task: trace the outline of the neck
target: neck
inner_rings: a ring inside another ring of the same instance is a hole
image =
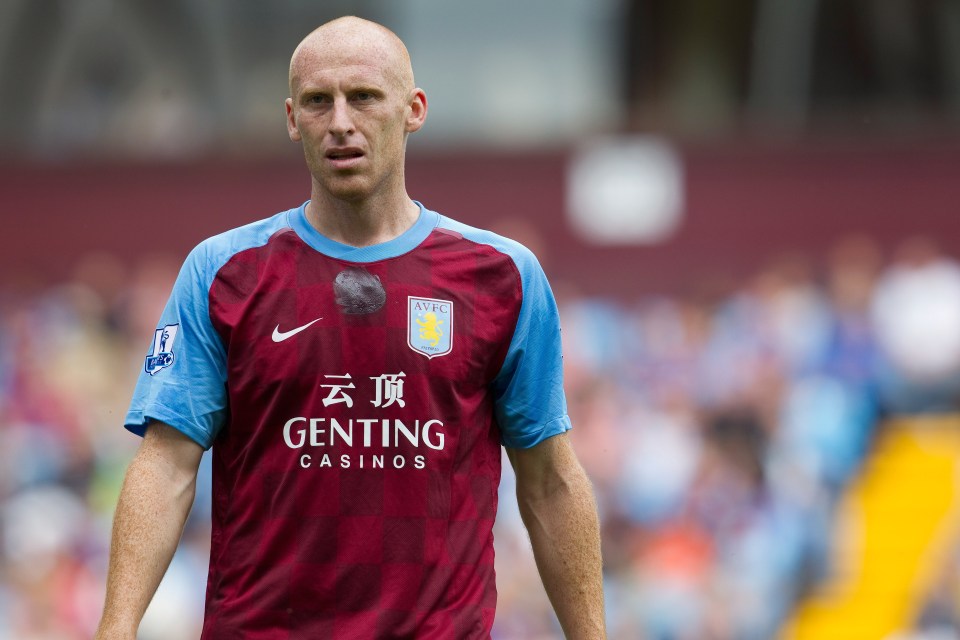
[[[341,200],[314,188],[306,210],[307,221],[318,231],[329,239],[354,247],[365,247],[389,241],[401,235],[415,223],[419,215],[419,208],[409,197],[405,191],[395,197],[352,201]]]

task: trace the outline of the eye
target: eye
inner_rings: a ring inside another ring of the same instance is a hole
[[[364,91],[358,91],[354,96],[357,101],[364,102],[372,100],[375,98],[374,94],[370,92]]]

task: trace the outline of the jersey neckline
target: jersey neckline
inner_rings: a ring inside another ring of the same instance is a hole
[[[305,210],[309,200],[290,212],[289,218],[291,226],[300,238],[313,249],[329,257],[352,262],[367,263],[397,257],[409,252],[422,243],[439,223],[439,214],[426,208],[418,201],[414,201],[420,210],[416,222],[401,235],[386,242],[365,247],[355,247],[335,241],[323,235],[312,226],[307,219]]]

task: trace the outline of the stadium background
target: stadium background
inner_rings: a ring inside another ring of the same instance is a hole
[[[348,12],[381,21],[406,40],[431,108],[426,128],[410,141],[410,194],[445,214],[517,237],[537,252],[555,288],[562,312],[568,396],[576,446],[596,486],[601,509],[610,638],[691,639],[960,639],[960,422],[955,413],[960,380],[960,148],[960,6],[949,0],[542,0],[447,3],[436,0],[342,2],[0,0],[0,639],[34,640],[90,638],[101,607],[111,515],[124,469],[139,442],[119,425],[179,261],[203,237],[303,202],[309,177],[282,124],[286,66],[292,48],[314,25]],[[496,536],[500,598],[495,638],[559,638],[533,565],[505,471]],[[205,455],[196,505],[177,555],[141,629],[145,640],[195,638],[202,611],[208,537],[209,459]]]

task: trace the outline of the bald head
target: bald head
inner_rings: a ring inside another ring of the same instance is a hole
[[[410,57],[402,40],[393,32],[380,24],[348,15],[323,24],[308,35],[296,48],[291,58],[289,73],[290,94],[295,97],[301,81],[308,70],[317,66],[328,67],[354,65],[376,67],[382,70],[387,78],[405,93],[414,89],[415,85]]]

